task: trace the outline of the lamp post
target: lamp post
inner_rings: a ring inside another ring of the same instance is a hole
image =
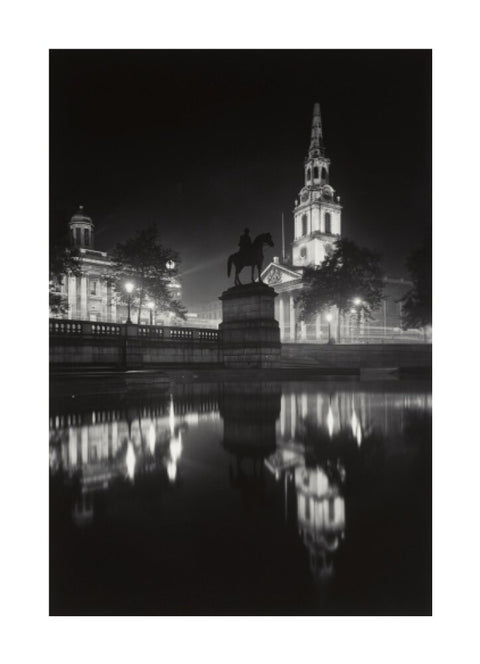
[[[355,297],[353,300],[354,307],[352,310],[352,314],[353,312],[356,314],[357,320],[357,343],[358,343],[360,336],[361,311],[361,309],[356,309],[355,307],[359,307],[362,305],[362,301],[360,297]]]
[[[332,316],[329,312],[326,316],[326,319],[328,323],[328,343],[331,344],[331,324]]]
[[[149,309],[150,313],[150,325],[153,325],[153,318],[154,302],[150,301],[147,304],[147,308]]]
[[[131,324],[132,323],[131,318],[131,292],[132,294],[134,288],[134,284],[131,282],[127,282],[125,285],[125,289],[127,293],[127,308],[128,306],[127,312],[128,310],[127,317],[127,324]]]

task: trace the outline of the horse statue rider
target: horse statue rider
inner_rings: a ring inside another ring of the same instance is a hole
[[[248,259],[251,247],[252,247],[252,242],[249,232],[250,234],[249,228],[245,228],[243,233],[240,237],[238,245],[240,248],[239,252],[244,259]]]
[[[235,265],[235,285],[242,285],[239,276],[240,271],[246,266],[251,266],[252,270],[252,282],[254,282],[254,268],[257,267],[258,277],[258,282],[262,283],[261,274],[263,263],[263,245],[274,246],[272,238],[270,233],[265,233],[258,235],[252,243],[250,236],[250,232],[248,228],[244,228],[244,233],[240,236],[239,245],[240,250],[236,253],[229,256],[228,261],[228,277],[230,275],[232,264]]]

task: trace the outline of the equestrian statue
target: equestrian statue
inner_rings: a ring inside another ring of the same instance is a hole
[[[264,233],[257,236],[253,242],[250,237],[248,228],[246,228],[243,234],[240,238],[239,244],[240,250],[236,253],[229,256],[228,261],[228,276],[230,276],[232,264],[235,266],[235,275],[234,282],[237,286],[242,285],[239,276],[242,269],[247,266],[251,266],[252,270],[252,282],[255,282],[254,273],[255,266],[257,267],[258,275],[258,281],[262,284],[261,273],[263,262],[263,245],[274,246],[274,244],[270,233]]]

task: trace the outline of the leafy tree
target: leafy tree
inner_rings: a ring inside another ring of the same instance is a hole
[[[425,328],[432,323],[432,248],[431,237],[428,236],[421,247],[414,251],[408,258],[406,263],[411,279],[413,282],[413,287],[402,297],[402,325],[403,329],[412,329]]]
[[[319,267],[306,267],[303,276],[303,286],[297,301],[300,311],[301,320],[309,320],[313,315],[333,306],[337,307],[339,312],[337,327],[337,338],[340,339],[341,329],[341,320],[354,304],[358,317],[362,314],[368,319],[372,317],[371,312],[379,306],[382,299],[383,287],[383,275],[380,265],[380,255],[368,249],[360,247],[350,240],[345,238],[336,241],[333,251],[324,260]]]
[[[179,261],[178,253],[160,244],[158,229],[154,224],[139,231],[124,243],[118,243],[113,253],[114,271],[112,280],[117,293],[122,301],[127,302],[127,297],[124,286],[127,281],[132,281],[135,287],[131,297],[131,303],[138,308],[138,324],[141,319],[141,311],[147,300],[153,301],[157,309],[170,311],[179,317],[184,318],[186,311],[182,304],[173,296],[170,285],[171,281],[177,274],[176,266]],[[174,268],[170,269],[166,266],[172,263],[176,264]]]

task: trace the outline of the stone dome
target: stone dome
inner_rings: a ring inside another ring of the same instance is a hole
[[[93,224],[92,219],[84,213],[84,210],[83,205],[80,205],[78,209],[72,217],[70,221],[70,224],[75,223],[86,223],[94,225]]]

